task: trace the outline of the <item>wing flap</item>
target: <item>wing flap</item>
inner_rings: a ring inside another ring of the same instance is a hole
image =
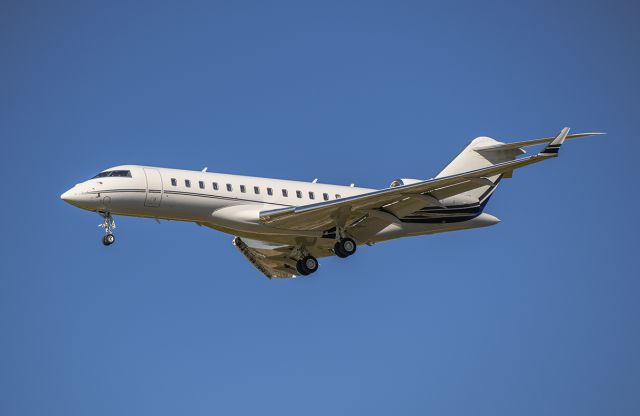
[[[294,278],[298,275],[294,253],[299,253],[300,247],[284,244],[278,244],[246,238],[235,237],[231,242],[255,268],[264,274],[267,278]],[[313,241],[304,246],[308,253],[318,258],[320,258],[332,255],[332,252],[326,247]]]
[[[252,248],[239,237],[235,237],[232,243],[256,269],[263,273],[267,278],[292,278],[296,277],[295,268],[291,268],[285,260],[282,252],[278,249],[288,248],[288,246],[279,246],[269,249],[266,245],[262,248]]]

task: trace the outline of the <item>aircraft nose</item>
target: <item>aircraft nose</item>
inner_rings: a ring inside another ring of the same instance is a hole
[[[60,198],[64,201],[71,204],[75,201],[75,198],[74,197],[76,193],[74,190],[74,188],[72,188],[61,194]]]

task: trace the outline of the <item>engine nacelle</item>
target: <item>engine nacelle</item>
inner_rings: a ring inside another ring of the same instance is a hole
[[[405,178],[399,178],[401,179],[396,179],[391,182],[390,187],[391,188],[393,188],[401,186],[413,184],[416,183],[424,181],[419,179]]]

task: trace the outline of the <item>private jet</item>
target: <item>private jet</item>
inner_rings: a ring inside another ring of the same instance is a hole
[[[504,143],[488,137],[479,137],[473,140],[436,177],[426,180],[404,178],[393,180],[388,188],[374,189],[309,182],[294,181],[208,172],[206,167],[200,171],[133,165],[116,166],[103,171],[63,193],[60,199],[76,207],[97,213],[102,217],[103,245],[108,246],[114,243],[115,215],[193,222],[234,236],[232,243],[253,266],[269,278],[290,278],[309,275],[319,270],[318,258],[335,255],[343,259],[353,255],[358,247],[404,237],[424,235],[491,226],[499,223],[499,219],[483,211],[501,180],[511,178],[514,170],[558,156],[559,149],[566,139],[575,139],[604,133],[569,134],[569,128],[564,128],[557,136],[509,143]],[[524,147],[546,144],[538,154],[524,157]]]

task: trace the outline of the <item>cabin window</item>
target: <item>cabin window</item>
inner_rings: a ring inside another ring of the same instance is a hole
[[[282,189],[282,196],[284,197],[288,197],[288,191],[286,189]]]
[[[271,196],[273,195],[273,189],[271,188],[267,188],[267,193],[270,197]]]
[[[254,186],[254,193],[256,194],[260,194],[260,188],[258,186]]]
[[[247,192],[246,191],[246,189],[245,185],[240,185],[240,191],[243,193]]]
[[[309,199],[314,200],[315,198],[314,192],[309,192]]]
[[[231,192],[233,189],[231,184],[226,184],[226,187],[227,191]]]
[[[220,188],[218,188],[218,184],[217,182],[213,182],[212,184],[213,186],[213,190],[217,190],[216,191]]]
[[[171,185],[173,186],[177,186],[177,182],[176,178],[171,178]]]
[[[341,197],[341,195],[339,194],[335,194],[335,198],[338,199],[342,198]]]
[[[329,195],[327,193],[323,193],[323,199],[326,201],[330,200],[329,199]]]
[[[298,190],[297,189],[296,194],[297,198],[302,198],[302,192]]]
[[[189,188],[191,187],[191,181],[189,180],[185,180],[185,185],[188,189]]]
[[[204,189],[205,187],[204,181],[199,181],[199,187],[200,189]]]

